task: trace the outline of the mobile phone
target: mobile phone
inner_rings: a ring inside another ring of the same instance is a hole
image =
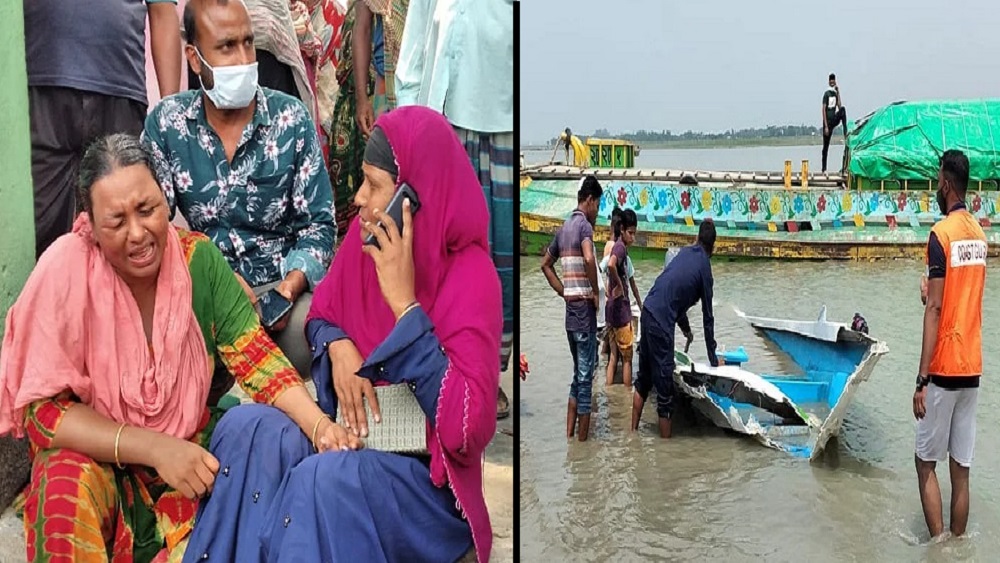
[[[261,322],[264,327],[270,329],[291,310],[293,304],[274,289],[271,289],[258,299],[258,303],[261,313]]]
[[[402,183],[389,203],[385,211],[393,220],[396,224],[400,233],[403,226],[403,203],[404,199],[410,199],[411,213],[414,217],[416,213],[420,208],[420,203],[416,193],[408,184]],[[374,245],[380,249],[377,239],[373,234],[369,233],[364,242],[365,245]],[[380,220],[376,226],[385,229],[385,227]]]

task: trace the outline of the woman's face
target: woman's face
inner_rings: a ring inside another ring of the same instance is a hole
[[[117,169],[94,183],[91,190],[93,233],[96,241],[107,259],[127,284],[155,281],[158,275],[165,247],[169,220],[166,201],[152,174],[145,165],[139,164]]]
[[[375,222],[373,213],[376,209],[384,212],[396,191],[395,180],[390,173],[369,163],[363,163],[362,168],[364,180],[354,199],[355,205],[359,207],[359,215],[364,222]]]

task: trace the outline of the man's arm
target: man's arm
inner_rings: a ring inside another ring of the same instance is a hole
[[[938,338],[938,330],[944,290],[944,277],[939,278],[929,278],[928,283],[928,291],[927,302],[923,319],[923,332],[921,352],[918,375],[927,376],[934,349]]]
[[[617,257],[614,253],[608,259],[606,271],[608,275],[607,291],[610,298],[617,298],[618,296],[614,290],[616,290],[620,284],[620,278],[617,274],[616,268],[617,266]]]
[[[422,84],[425,63],[428,49],[427,40],[430,28],[433,24],[433,8],[436,4],[436,0],[411,0],[407,8],[406,22],[400,44],[400,48],[394,75],[396,90],[397,106],[416,105]],[[434,56],[433,51],[430,56]]]
[[[551,287],[560,297],[564,297],[564,287],[555,271],[553,267],[555,259],[548,249],[544,257],[541,267],[541,269]]]
[[[593,296],[593,301],[595,309],[599,306],[599,286],[597,270],[596,255],[594,251],[594,246],[591,238],[585,238],[582,242],[582,250],[584,258],[586,272],[592,288]]]
[[[175,0],[147,0],[151,51],[161,98],[177,93],[180,87],[181,65],[181,54],[180,25]]]
[[[144,129],[141,135],[141,142],[152,157],[153,171],[164,194],[168,205],[169,217],[173,221],[177,206],[177,193],[174,186],[173,169],[170,159],[167,155],[167,150],[165,140],[159,127],[161,112],[164,106],[160,104],[146,117]]]
[[[702,277],[703,284],[701,301],[702,305],[703,323],[708,357],[712,366],[718,366],[719,364],[716,354],[716,342],[714,338],[714,318],[712,305],[714,280],[713,279],[710,266],[706,265],[706,269]]]
[[[642,307],[642,301],[636,282],[633,276],[630,280],[630,285],[635,298],[636,303],[641,310]]]
[[[315,287],[324,277],[332,259],[332,250],[336,243],[337,231],[333,213],[332,189],[328,173],[323,160],[314,125],[304,105],[296,101],[295,114],[298,121],[296,136],[304,145],[296,158],[296,170],[293,181],[291,207],[293,211],[290,227],[298,239],[282,264],[283,287],[277,290],[287,289],[296,300],[308,288]]]
[[[918,375],[927,376],[935,345],[937,341],[940,316],[943,300],[944,284],[946,269],[946,262],[943,248],[936,234],[932,232],[929,238],[927,248],[928,279],[926,303],[923,324],[923,331],[921,352]]]

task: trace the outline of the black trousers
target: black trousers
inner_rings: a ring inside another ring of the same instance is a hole
[[[146,105],[136,100],[67,88],[35,86],[29,88],[29,104],[32,168],[34,195],[36,258],[58,237],[69,232],[78,210],[76,192],[80,161],[87,146],[99,137],[121,132],[139,135],[142,131],[146,114]]]
[[[842,124],[845,130],[845,135],[847,126],[846,107],[841,107],[832,120],[827,119],[827,130],[824,134],[823,138],[822,161],[822,171],[826,173],[827,167],[827,158],[830,141],[833,131],[837,126]]]

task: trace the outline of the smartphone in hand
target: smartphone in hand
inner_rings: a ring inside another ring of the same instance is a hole
[[[258,303],[260,307],[261,315],[261,323],[265,328],[270,329],[290,311],[293,305],[292,303],[274,289],[271,289],[259,298]]]
[[[403,203],[404,199],[410,199],[410,210],[413,217],[420,208],[420,203],[415,191],[408,184],[402,183],[396,192],[386,208],[385,213],[389,215],[397,225],[400,234],[403,227]],[[369,233],[364,241],[364,245],[373,245],[380,249],[377,239],[374,235]],[[383,229],[387,229],[380,220],[376,226]]]

